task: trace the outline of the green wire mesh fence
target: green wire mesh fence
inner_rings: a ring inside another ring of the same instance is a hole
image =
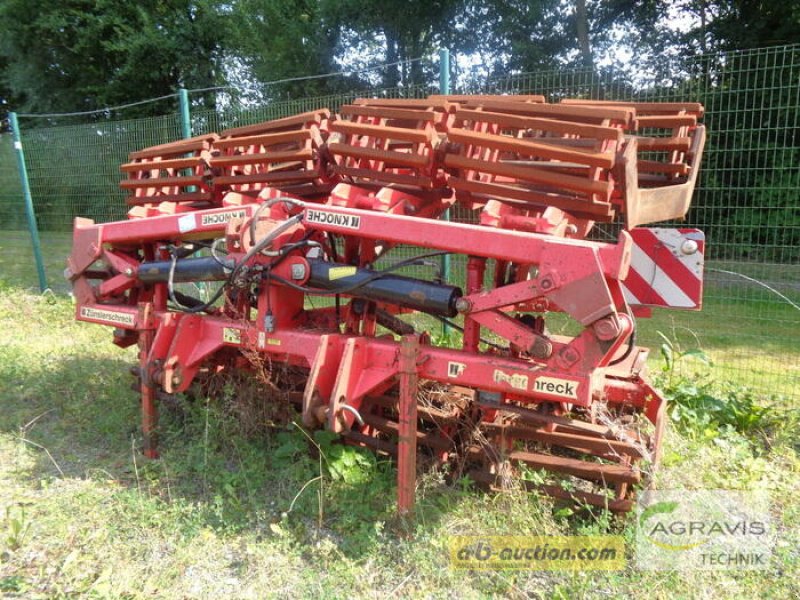
[[[376,88],[364,93],[364,91],[279,101],[263,106],[249,108],[231,107],[217,111],[203,110],[192,111],[191,124],[193,136],[211,132],[217,132],[230,128],[248,125],[327,107],[334,113],[344,104],[352,103],[355,99],[366,95],[390,98],[423,98],[432,93],[437,93],[433,87],[422,85],[416,85],[399,88]]]
[[[11,134],[1,134],[0,139],[0,217],[1,229],[8,230],[23,230],[26,224],[22,200],[22,190],[15,157],[15,153]]]
[[[648,101],[700,101],[706,108],[705,123],[709,135],[692,206],[686,221],[668,225],[701,228],[707,235],[704,311],[698,314],[656,311],[654,319],[641,323],[643,345],[658,348],[663,342],[662,334],[683,349],[702,347],[717,364],[717,371],[736,382],[749,384],[757,393],[772,392],[800,398],[800,354],[795,347],[800,337],[800,166],[800,45],[701,56],[688,60],[662,61],[657,73],[629,73],[580,71],[513,75],[490,81],[479,91],[486,93],[544,93],[552,103],[564,97]],[[614,238],[613,228],[601,228],[598,233]]]
[[[640,323],[643,344],[658,347],[663,343],[662,334],[683,349],[701,346],[719,366],[713,371],[736,382],[749,383],[758,394],[779,394],[800,400],[800,355],[795,347],[800,336],[800,173],[800,44],[661,61],[653,69],[626,72],[581,70],[511,74],[456,93],[544,93],[551,103],[566,97],[651,101],[696,101],[704,103],[709,136],[693,206],[684,225],[704,229],[708,242],[705,306],[702,313],[656,312],[653,319]],[[85,216],[101,222],[124,218],[126,209],[119,186],[119,166],[131,151],[181,138],[181,121],[176,102],[162,101],[176,111],[159,117],[37,127],[42,122],[23,119],[23,136],[31,187],[46,258],[60,265],[68,250],[72,217]],[[422,97],[437,90],[433,82],[429,85],[276,101],[260,106],[228,105],[215,111],[192,109],[191,130],[194,135],[257,122],[324,107],[334,110],[362,95]],[[9,136],[0,136],[0,214],[4,229],[21,229],[25,222]],[[463,260],[453,260],[451,278],[457,283],[463,275]],[[60,267],[48,269],[52,286],[62,289]],[[0,249],[17,238],[24,243],[24,234],[7,232],[0,243]],[[598,236],[614,238],[617,233],[613,226],[598,229]],[[472,221],[475,215],[455,210],[454,219]],[[428,264],[417,275],[430,278],[436,272]],[[399,260],[411,254],[401,249],[395,256]]]
[[[127,211],[125,195],[119,187],[122,176],[118,167],[127,160],[128,153],[150,146],[173,141],[181,137],[179,118],[174,114],[141,119],[121,120],[27,130],[23,133],[28,172],[39,226],[42,231],[70,230],[74,216],[82,216],[101,221],[124,219]]]

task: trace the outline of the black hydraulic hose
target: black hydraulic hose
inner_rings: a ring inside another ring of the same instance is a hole
[[[288,197],[278,197],[266,201],[257,208],[250,222],[250,235],[251,241],[255,240],[256,230],[256,225],[259,217],[264,210],[278,203],[282,202],[303,208],[305,207],[305,203],[301,201]]]
[[[274,274],[269,274],[269,278],[274,279],[291,288],[305,293],[317,295],[333,295],[348,294],[359,289],[365,285],[382,277],[387,274],[405,267],[414,265],[419,260],[435,256],[450,254],[450,252],[445,251],[441,251],[417,256],[400,262],[390,266],[385,269],[378,271],[372,276],[351,286],[344,286],[333,289],[324,289],[312,288],[296,284]]]

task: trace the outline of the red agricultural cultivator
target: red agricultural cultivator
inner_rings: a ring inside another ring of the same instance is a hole
[[[689,207],[705,139],[701,105],[689,103],[632,103],[573,100],[550,105],[541,96],[432,96],[426,99],[360,99],[333,115],[326,109],[135,151],[122,169],[130,207],[129,220],[100,224],[77,218],[67,274],[72,281],[79,320],[114,326],[114,343],[123,347],[138,344],[145,453],[157,457],[157,402],[226,373],[254,370],[254,358],[268,364],[284,394],[281,401],[265,390],[264,401],[295,403],[307,428],[325,427],[342,435],[343,442],[373,449],[398,460],[398,507],[405,512],[413,507],[418,458],[439,463],[490,488],[504,488],[512,478],[530,486],[530,469],[550,474],[535,487],[557,497],[623,511],[631,509],[635,490],[658,460],[666,401],[646,382],[646,349],[635,345],[636,318],[648,316],[650,307],[700,308],[704,237],[696,230],[641,228],[645,224],[682,218]],[[424,328],[434,317],[463,332],[458,347],[436,346]],[[453,257],[453,281],[418,276],[445,254]],[[589,240],[598,223],[619,232],[615,243]]]

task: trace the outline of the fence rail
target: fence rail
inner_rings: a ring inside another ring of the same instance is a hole
[[[800,398],[800,354],[793,350],[800,337],[800,311],[791,305],[800,303],[800,64],[800,44],[702,56],[662,63],[656,73],[580,70],[514,74],[489,80],[480,86],[453,92],[545,94],[551,102],[566,97],[659,101],[699,101],[705,105],[709,138],[692,209],[684,226],[696,226],[707,232],[709,268],[706,280],[705,311],[699,315],[663,314],[643,326],[646,342],[659,344],[656,329],[688,345],[695,345],[694,332],[703,331],[699,343],[710,349],[722,372],[752,385],[758,393],[780,393],[795,400]],[[102,222],[124,218],[126,207],[118,183],[121,177],[118,167],[131,151],[183,137],[185,120],[175,106],[175,112],[145,119],[110,119],[79,124],[41,126],[41,121],[23,120],[23,139],[35,211],[46,242],[69,230],[74,216],[86,216]],[[418,97],[437,91],[437,81],[426,85],[272,102],[263,106],[192,111],[189,123],[193,135],[324,107],[334,110],[361,95]],[[0,217],[4,230],[24,228],[25,217],[11,139],[0,135]],[[470,214],[456,211],[455,219],[471,219]],[[454,261],[453,274],[460,272],[461,265]],[[614,227],[600,230],[612,235]],[[51,286],[58,283],[51,273]]]

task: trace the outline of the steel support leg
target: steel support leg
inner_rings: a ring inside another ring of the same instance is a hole
[[[486,265],[486,259],[481,257],[470,256],[467,263],[467,295],[479,292],[483,287],[483,282]],[[480,339],[480,324],[468,315],[466,315],[464,321],[463,344],[463,349],[472,352],[477,352]]]
[[[158,418],[156,391],[156,386],[152,380],[148,363],[148,359],[156,331],[152,327],[152,304],[148,303],[139,304],[139,317],[141,322],[151,326],[140,331],[139,340],[139,355],[141,378],[141,384],[140,388],[141,398],[143,446],[144,455],[148,458],[155,459],[159,457],[156,431]]]
[[[417,336],[403,336],[400,350],[399,415],[398,466],[398,510],[401,515],[409,515],[413,512],[416,482],[417,420],[417,377],[416,362],[419,346]]]

